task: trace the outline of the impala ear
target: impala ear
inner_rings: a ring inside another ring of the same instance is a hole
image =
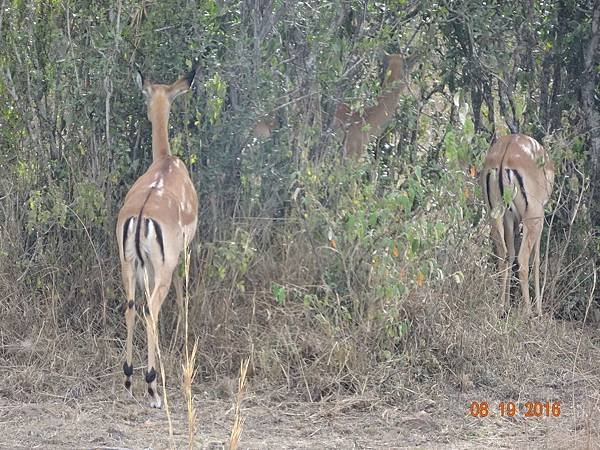
[[[187,79],[189,84],[189,88],[191,89],[194,87],[196,76],[200,73],[200,69],[199,65],[195,65],[192,69],[186,76]]]
[[[143,84],[144,80],[142,75],[140,71],[138,70],[136,70],[134,75],[134,79],[136,84],[140,90],[143,90]]]
[[[149,91],[148,86],[144,86],[145,81],[143,76],[139,70],[136,70],[136,71],[134,75],[134,80],[136,84],[141,91],[144,96],[147,97],[149,96]]]
[[[186,75],[170,86],[169,90],[169,94],[171,101],[189,90],[193,87],[196,76],[199,72],[199,68],[200,67],[196,66],[189,72]]]

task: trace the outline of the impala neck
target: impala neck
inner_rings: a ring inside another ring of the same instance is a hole
[[[152,121],[152,140],[153,162],[171,154],[168,136],[168,128],[169,110],[166,113]]]
[[[392,61],[389,68],[390,72],[389,76],[385,80],[382,86],[382,92],[379,103],[383,105],[387,111],[393,111],[397,104],[402,90],[406,87],[406,83],[403,79],[404,73],[403,63],[399,61]]]

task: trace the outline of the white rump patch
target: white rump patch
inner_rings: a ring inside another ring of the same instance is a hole
[[[141,240],[141,247],[143,251],[146,255],[151,255],[151,243],[155,241],[154,237],[156,234],[154,223],[153,221],[148,219],[143,220],[149,220],[148,225],[147,233],[144,239]],[[142,223],[142,226],[145,227],[145,223]]]
[[[136,221],[137,223],[137,218],[135,217],[133,217],[129,222],[127,233],[128,234],[130,234],[134,233],[135,229]]]
[[[149,239],[150,239],[156,234],[153,220],[145,219],[148,220],[148,230],[146,238]]]
[[[135,230],[137,221],[137,217],[132,217],[129,221],[126,233],[127,238],[124,250],[124,259],[127,261],[131,261],[135,256]]]

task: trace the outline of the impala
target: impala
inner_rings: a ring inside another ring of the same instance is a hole
[[[146,291],[147,305],[144,309],[146,319],[148,358],[147,369],[145,377],[151,399],[150,406],[158,408],[162,405],[157,389],[157,365],[155,359],[155,346],[158,342],[158,322],[160,309],[170,287],[173,275],[175,279],[177,302],[181,313],[183,301],[182,281],[176,270],[181,252],[193,237],[196,231],[198,202],[196,191],[183,162],[175,156],[171,155],[168,137],[168,120],[173,100],[190,89],[197,71],[193,69],[189,74],[170,85],[154,84],[144,80],[140,72],[136,74],[136,82],[146,99],[148,118],[152,125],[152,142],[153,162],[145,173],[136,181],[127,194],[118,216],[116,231],[119,250],[124,288],[126,293],[125,318],[127,327],[126,358],[123,367],[126,388],[130,391],[133,371],[132,358],[133,334],[136,319],[135,302],[136,281],[140,288]]]
[[[536,307],[538,316],[542,314],[539,274],[540,262],[540,244],[544,221],[544,207],[551,195],[554,178],[554,165],[541,145],[534,139],[522,134],[513,134],[499,139],[492,145],[487,154],[481,176],[481,182],[491,226],[491,236],[493,240],[501,274],[501,291],[500,300],[502,312],[510,297],[509,276],[512,271],[515,255],[515,236],[522,224],[522,239],[518,254],[518,271],[522,294],[524,315],[528,316],[531,312],[529,289],[529,265],[532,252],[534,261],[533,265]]]
[[[252,126],[251,131],[251,135],[258,140],[263,141],[271,137],[272,133],[276,126],[276,121],[267,117],[259,120]]]
[[[345,157],[357,159],[361,157],[371,140],[380,136],[391,119],[398,103],[401,92],[407,89],[407,68],[414,62],[415,54],[407,60],[400,54],[387,55],[387,66],[386,75],[382,84],[380,94],[375,105],[365,108],[362,112],[356,111],[352,112],[349,106],[343,103],[338,106],[335,115],[333,125],[334,129],[342,129],[344,133],[343,153]]]

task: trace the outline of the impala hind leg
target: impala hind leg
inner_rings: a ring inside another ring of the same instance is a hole
[[[502,218],[492,219],[491,226],[491,236],[494,243],[495,253],[498,260],[498,265],[497,265],[501,278],[501,285],[499,301],[501,314],[504,314],[506,306],[506,301],[507,295],[510,295],[510,289],[507,290],[509,267],[507,257],[507,246],[504,238],[505,234],[503,220]]]
[[[160,309],[165,298],[168,292],[171,281],[170,275],[168,280],[162,280],[156,277],[154,289],[148,301],[148,309],[145,313],[147,334],[148,362],[146,376],[145,378],[148,385],[148,393],[151,397],[150,406],[154,408],[160,408],[162,402],[157,387],[158,370],[158,365],[156,361],[156,348],[159,344],[159,340],[158,325]]]
[[[124,305],[124,312],[127,330],[126,351],[126,358],[123,367],[125,377],[124,384],[126,388],[131,392],[131,381],[133,373],[132,355],[133,349],[133,334],[135,326],[136,313],[135,310],[135,300],[134,302],[136,283],[134,269],[132,263],[124,261],[122,269],[123,282],[126,292],[126,301]]]
[[[529,291],[529,265],[531,253],[534,248],[535,247],[542,229],[542,221],[536,218],[534,219],[523,220],[523,236],[518,258],[519,268],[519,277],[521,286],[523,301],[523,313],[526,318],[531,314],[531,303]],[[538,308],[541,310],[541,303]],[[539,278],[537,282],[539,288]]]
[[[540,227],[540,231],[535,244],[534,251],[534,277],[535,289],[536,311],[538,316],[542,316],[542,300],[540,288],[540,248],[542,227]]]
[[[509,209],[505,215],[504,220],[504,237],[507,249],[506,277],[507,279],[507,287],[505,295],[505,305],[508,309],[511,304],[511,287],[513,286],[514,268],[516,254],[515,247],[515,227],[518,227],[518,223],[515,223],[514,217]]]

